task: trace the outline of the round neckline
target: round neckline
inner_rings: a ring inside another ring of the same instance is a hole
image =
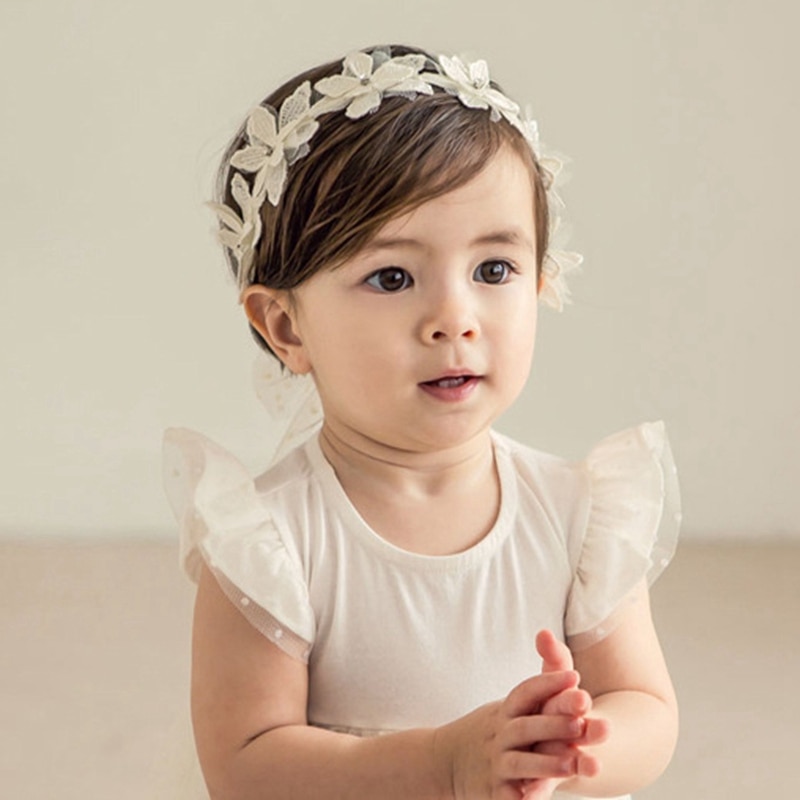
[[[365,521],[344,490],[332,466],[321,450],[318,432],[308,440],[304,449],[312,465],[314,474],[320,484],[326,503],[339,514],[348,533],[382,559],[417,571],[432,572],[451,572],[464,571],[484,562],[508,535],[510,528],[508,519],[516,505],[516,486],[509,454],[493,430],[491,434],[493,451],[500,485],[500,505],[497,516],[491,528],[484,537],[466,550],[446,555],[429,555],[412,552],[390,542],[379,534]]]

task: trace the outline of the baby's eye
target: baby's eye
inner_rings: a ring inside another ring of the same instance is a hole
[[[395,267],[391,267],[378,270],[370,275],[365,282],[372,287],[382,292],[392,293],[400,291],[409,287],[412,283],[411,277],[406,270]]]
[[[492,284],[499,284],[503,283],[507,280],[514,269],[508,262],[500,260],[490,260],[482,263],[477,267],[474,273],[474,279],[477,281]]]

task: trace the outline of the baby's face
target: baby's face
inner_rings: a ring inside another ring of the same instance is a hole
[[[302,355],[316,380],[327,422],[341,436],[364,437],[383,446],[414,452],[429,452],[457,446],[487,433],[490,426],[520,393],[528,374],[535,341],[537,302],[534,202],[530,174],[517,155],[503,149],[474,180],[387,223],[369,245],[342,266],[317,273],[294,291],[296,333],[302,344]]]

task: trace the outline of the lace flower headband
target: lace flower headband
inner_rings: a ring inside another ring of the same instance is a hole
[[[231,157],[231,193],[239,209],[239,214],[225,204],[210,203],[221,224],[218,235],[221,244],[229,249],[236,263],[241,289],[247,285],[262,227],[260,210],[266,201],[276,207],[284,189],[289,167],[309,152],[309,144],[320,125],[318,118],[325,114],[342,111],[351,119],[358,119],[376,110],[384,97],[403,96],[410,100],[421,94],[429,95],[440,89],[455,96],[468,108],[488,110],[493,121],[504,119],[520,131],[529,144],[543,173],[551,220],[551,234],[558,228],[558,212],[564,206],[554,187],[563,165],[558,159],[541,155],[536,122],[521,114],[519,105],[491,86],[487,63],[482,60],[466,63],[457,57],[440,56],[435,60],[421,54],[392,57],[387,50],[376,50],[371,53],[353,52],[344,59],[341,74],[321,79],[312,86],[305,80],[277,109],[260,104],[249,115],[246,125],[247,144]],[[582,257],[576,253],[548,249],[543,260],[540,300],[559,311],[569,299],[569,291],[563,276],[581,265]],[[245,173],[253,175],[251,187],[244,177]]]

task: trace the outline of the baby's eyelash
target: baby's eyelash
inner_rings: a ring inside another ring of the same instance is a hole
[[[362,282],[381,293],[396,293],[411,287],[415,282],[406,269],[394,266],[377,269],[369,274]],[[500,285],[506,283],[511,276],[520,272],[517,266],[507,259],[496,258],[483,260],[473,271],[473,279],[480,283],[492,285]]]
[[[368,285],[380,292],[387,293],[393,293],[401,291],[413,285],[413,280],[410,275],[405,269],[398,267],[387,267],[375,271],[368,276],[364,282]]]
[[[488,259],[480,263],[476,268],[473,275],[476,280],[483,283],[498,285],[506,282],[511,274],[519,274],[519,269],[507,259]],[[500,270],[495,269],[500,266]]]

